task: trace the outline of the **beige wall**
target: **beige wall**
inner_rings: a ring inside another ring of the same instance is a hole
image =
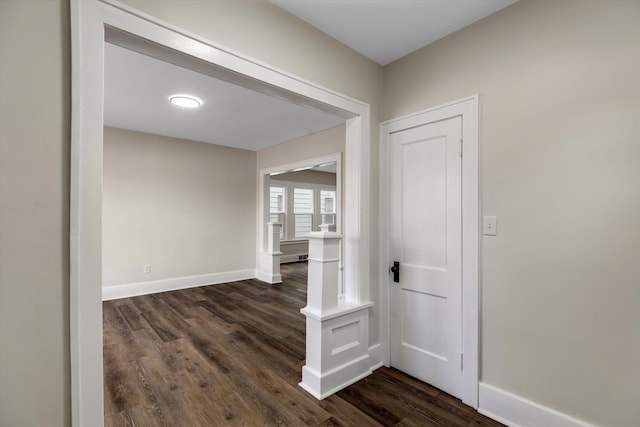
[[[312,134],[311,135],[286,142],[261,150],[257,154],[257,170],[264,169],[297,162],[333,154],[338,153],[342,153],[342,163],[345,164],[345,151],[346,129],[344,124],[330,129]]]
[[[104,133],[103,210],[103,286],[109,286],[205,274],[228,272],[255,268],[255,182],[256,152],[249,151],[107,127]],[[151,274],[143,274],[143,265],[150,265]]]
[[[0,0],[0,425],[8,427],[25,426],[61,426],[70,424],[70,404],[68,270],[69,209],[70,73],[69,9],[67,1],[24,1]]]
[[[257,154],[263,160],[268,157],[276,161],[284,160],[283,150],[288,153],[289,162],[344,151],[345,132],[344,125],[290,142],[281,144],[257,153],[190,141],[108,127],[104,131],[103,212],[103,287],[204,274],[235,271],[255,268],[256,228],[255,216],[257,196],[255,175]],[[300,171],[277,176],[285,180],[330,185],[336,185],[336,175],[313,171]],[[283,253],[306,253],[306,242],[294,247],[283,247]],[[143,274],[143,265],[150,265],[151,274]]]
[[[640,1],[552,0],[524,0],[476,24],[385,67],[384,119],[392,118],[476,93],[481,93],[481,192],[483,214],[498,216],[498,236],[482,239],[481,375],[484,382],[597,425],[626,427],[639,424],[640,410],[637,400],[640,377],[640,294],[638,260],[640,249],[640,81]]]

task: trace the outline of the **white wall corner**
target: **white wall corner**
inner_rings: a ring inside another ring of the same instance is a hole
[[[104,286],[102,289],[102,297],[103,301],[169,291],[223,283],[256,278],[256,269],[241,270],[181,277],[125,284],[113,286]]]
[[[479,385],[479,412],[510,427],[594,427],[593,425],[577,419],[553,409],[544,406],[496,387],[481,382]]]

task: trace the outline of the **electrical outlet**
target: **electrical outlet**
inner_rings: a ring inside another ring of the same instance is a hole
[[[143,273],[146,274],[150,274],[150,265],[143,265]]]

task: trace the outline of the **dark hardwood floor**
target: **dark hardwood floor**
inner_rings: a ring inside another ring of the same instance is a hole
[[[393,369],[381,368],[365,379],[322,401],[318,401],[298,386],[305,357],[305,318],[298,310],[306,304],[306,264],[282,265],[284,284],[273,285],[251,280],[104,302],[104,382],[106,426],[252,426],[275,425],[298,426],[496,426],[500,424],[481,415],[449,395]]]

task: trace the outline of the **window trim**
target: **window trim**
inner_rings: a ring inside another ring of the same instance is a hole
[[[284,208],[282,226],[283,232],[281,242],[300,241],[308,241],[305,237],[295,235],[295,225],[294,198],[294,189],[296,188],[313,190],[312,231],[319,231],[321,222],[322,214],[320,212],[320,191],[333,191],[335,194],[335,213],[336,231],[338,231],[339,219],[340,216],[339,207],[340,194],[338,190],[338,174],[336,174],[336,185],[318,184],[298,181],[282,180],[275,178],[271,178],[268,187],[270,193],[271,187],[284,187]],[[269,206],[269,215],[276,214],[271,212]]]

